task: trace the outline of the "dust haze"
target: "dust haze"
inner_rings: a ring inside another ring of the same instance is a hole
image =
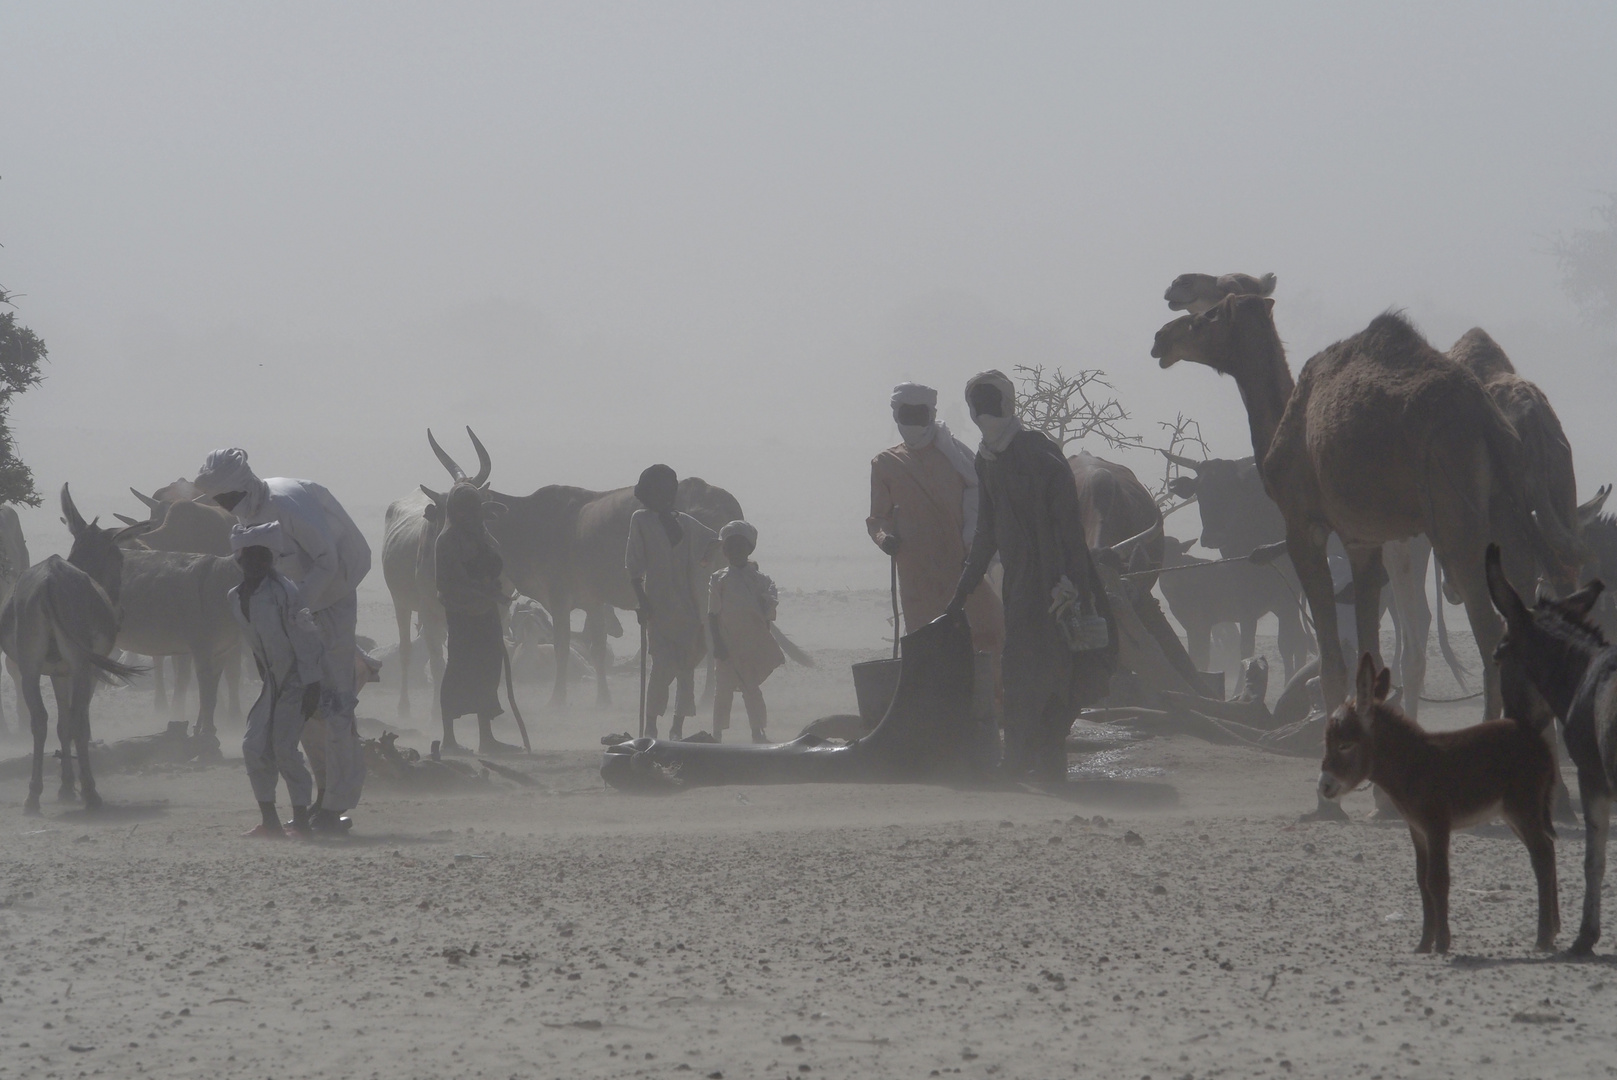
[[[16,405],[18,439],[45,492],[71,480],[86,514],[139,513],[126,489],[193,475],[209,448],[242,444],[261,473],[306,476],[331,486],[377,543],[386,502],[445,477],[424,443],[429,425],[462,458],[469,423],[494,453],[494,487],[522,493],[548,483],[619,487],[656,459],[730,488],[762,531],[759,558],[786,588],[883,587],[887,567],[863,533],[869,455],[895,441],[885,396],[904,378],[939,386],[946,420],[971,440],[960,389],[973,371],[1022,363],[1105,368],[1146,439],[1181,410],[1200,421],[1217,455],[1251,452],[1236,388],[1204,370],[1160,372],[1147,355],[1167,281],[1181,271],[1278,273],[1277,318],[1294,366],[1388,307],[1403,307],[1440,349],[1471,325],[1484,325],[1557,405],[1587,489],[1617,473],[1603,424],[1612,344],[1581,328],[1549,251],[1617,182],[1617,78],[1606,56],[1617,14],[1594,5],[1542,11],[1479,5],[1308,7],[993,5],[472,6],[12,5],[0,23],[0,86],[5,108],[0,277],[51,349],[47,382]],[[38,555],[67,545],[49,508],[23,514]]]

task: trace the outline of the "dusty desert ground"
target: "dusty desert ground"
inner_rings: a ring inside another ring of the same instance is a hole
[[[526,688],[536,755],[516,762],[540,781],[536,789],[497,780],[449,795],[371,784],[350,838],[309,844],[245,841],[257,815],[239,761],[102,774],[109,810],[96,816],[47,800],[44,818],[23,817],[24,780],[0,779],[0,1078],[37,1077],[1005,1077],[1586,1077],[1617,1073],[1617,972],[1607,958],[1576,964],[1533,953],[1533,883],[1524,849],[1497,826],[1456,840],[1452,957],[1414,956],[1420,916],[1409,840],[1401,827],[1368,823],[1369,796],[1349,797],[1353,825],[1298,823],[1312,803],[1316,764],[1176,738],[1151,740],[1084,772],[1067,795],[907,786],[728,788],[637,798],[603,788],[598,736],[631,725],[634,677],[615,677],[616,707],[597,710],[586,692],[565,715],[543,710],[539,688]],[[778,737],[816,715],[853,708],[847,663],[882,652],[881,593],[787,595],[781,618],[821,664],[783,671],[766,688]],[[112,740],[161,728],[144,689],[101,692],[96,735]],[[1581,832],[1565,829],[1559,853],[1566,944],[1581,900]],[[423,721],[395,721],[392,694],[369,687],[360,712],[405,729],[404,743],[426,748]],[[1474,704],[1431,709],[1429,724],[1468,723]],[[386,615],[372,598],[362,628],[385,640]]]

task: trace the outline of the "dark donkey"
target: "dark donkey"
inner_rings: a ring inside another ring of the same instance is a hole
[[[1430,733],[1388,702],[1391,674],[1365,652],[1359,663],[1354,696],[1337,709],[1327,724],[1319,790],[1322,797],[1334,800],[1369,779],[1394,802],[1410,828],[1423,911],[1423,930],[1417,952],[1449,950],[1449,848],[1452,831],[1502,816],[1527,847],[1538,888],[1537,948],[1550,950],[1560,926],[1551,806],[1557,769],[1541,723],[1534,722],[1531,709],[1512,708],[1510,717],[1455,731]],[[1521,688],[1507,678],[1502,687],[1512,707],[1521,702]]]
[[[89,703],[96,678],[110,675],[125,678],[144,672],[107,659],[117,637],[123,553],[114,540],[114,531],[83,520],[64,484],[61,494],[62,514],[74,539],[67,561],[53,555],[28,569],[18,579],[11,597],[0,611],[0,649],[18,665],[20,689],[30,714],[34,744],[32,771],[25,812],[38,815],[48,717],[39,685],[41,675],[50,675],[58,707],[58,735],[61,745],[61,799],[74,797],[73,761],[76,756],[85,806],[93,809],[101,805],[89,763]]]
[[[1506,631],[1494,654],[1502,673],[1515,672],[1526,679],[1560,720],[1568,751],[1576,768],[1585,823],[1585,889],[1581,928],[1569,952],[1577,955],[1589,954],[1600,937],[1600,908],[1614,779],[1617,773],[1617,648],[1608,644],[1589,617],[1605,586],[1598,579],[1563,599],[1540,597],[1530,609],[1502,574],[1498,545],[1489,545],[1485,565],[1492,601],[1506,620]]]

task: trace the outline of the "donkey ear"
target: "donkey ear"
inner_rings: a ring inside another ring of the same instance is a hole
[[[1355,706],[1357,712],[1364,713],[1378,700],[1375,693],[1377,681],[1377,674],[1374,660],[1369,652],[1363,652],[1358,666],[1355,690]]]
[[[1587,619],[1590,613],[1602,594],[1605,586],[1601,580],[1595,579],[1579,590],[1564,598],[1560,603],[1562,608],[1579,619]]]
[[[1375,700],[1379,702],[1386,702],[1391,690],[1391,668],[1382,668],[1376,678],[1374,689]]]
[[[1491,598],[1496,608],[1512,626],[1529,620],[1529,614],[1519,595],[1506,578],[1502,569],[1499,545],[1490,543],[1485,554],[1485,574]]]

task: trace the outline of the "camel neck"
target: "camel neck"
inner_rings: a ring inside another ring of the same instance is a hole
[[[1295,385],[1280,339],[1271,319],[1266,319],[1243,335],[1240,367],[1232,371],[1247,411],[1255,459],[1260,471]]]

